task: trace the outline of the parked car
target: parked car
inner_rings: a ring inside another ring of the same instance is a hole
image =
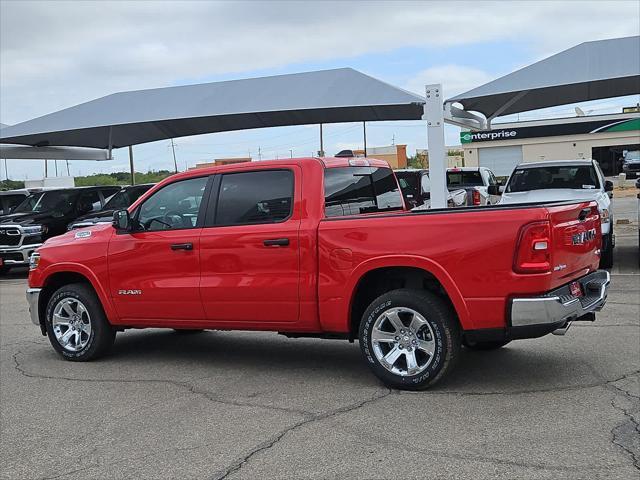
[[[0,216],[0,273],[4,273],[14,266],[28,265],[31,254],[47,239],[65,232],[68,223],[79,216],[102,208],[108,198],[121,188],[115,186],[104,186],[45,190],[32,193],[27,197],[7,215]]]
[[[310,158],[245,163],[187,171],[167,178],[147,192],[128,209],[115,212],[113,225],[100,224],[49,239],[31,258],[27,295],[32,319],[60,355],[67,360],[86,361],[108,352],[117,332],[130,328],[158,327],[176,329],[269,330],[293,337],[358,338],[363,357],[375,375],[392,388],[423,389],[446,377],[457,362],[462,344],[474,349],[498,348],[515,339],[538,337],[551,332],[564,333],[573,320],[593,320],[606,301],[610,274],[597,270],[601,243],[600,220],[596,201],[413,212],[406,212],[396,178],[386,162],[374,159]]]
[[[488,187],[492,185],[499,185],[499,183],[491,170],[485,167],[463,167],[461,168],[453,168],[447,169],[447,186],[450,190],[464,188],[467,193],[467,205],[479,206],[480,205],[489,205],[498,203],[500,199],[500,194],[489,194]]]
[[[622,167],[622,170],[627,176],[629,178],[640,176],[640,150],[635,150],[633,151],[627,151],[624,156]]]
[[[426,169],[403,169],[394,171],[397,178],[406,204],[408,208],[413,210],[430,208],[430,184],[429,171]],[[455,189],[448,192],[447,201],[448,207],[457,207],[466,205],[467,193],[464,189]]]
[[[139,184],[141,185],[126,186],[109,198],[107,200],[102,209],[81,216],[70,222],[67,228],[69,230],[91,226],[100,223],[112,223],[114,211],[120,209],[127,208],[141,196],[145,192],[151,188],[154,184]]]
[[[528,163],[524,163],[517,166],[510,177],[500,201],[500,205],[523,203],[556,201],[563,200],[595,200],[598,204],[601,220],[601,228],[603,239],[600,268],[611,268],[613,264],[613,249],[615,245],[615,238],[613,229],[614,221],[611,206],[611,193],[613,189],[613,183],[605,178],[596,160],[572,160],[570,161],[551,161]]]
[[[0,216],[8,214],[19,204],[30,194],[28,190],[24,189],[18,189],[12,190],[0,191]]]

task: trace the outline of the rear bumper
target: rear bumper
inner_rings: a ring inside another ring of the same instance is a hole
[[[579,319],[602,309],[606,302],[610,280],[610,274],[605,270],[598,270],[579,279],[584,296],[580,297],[573,296],[569,289],[569,284],[537,297],[515,298],[511,300],[510,317],[511,328],[543,326],[556,326],[563,327],[573,320]]]

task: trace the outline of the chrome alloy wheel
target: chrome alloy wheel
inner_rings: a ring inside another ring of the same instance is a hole
[[[88,311],[84,304],[76,298],[68,297],[59,301],[54,308],[52,322],[52,328],[58,342],[64,349],[73,352],[77,352],[83,349],[89,341],[91,334],[91,323]]]
[[[378,317],[374,323],[371,335],[372,348],[377,359],[384,368],[396,375],[403,376],[411,376],[421,373],[431,364],[436,346],[432,328],[423,316],[413,309],[405,307],[395,307],[387,310]]]

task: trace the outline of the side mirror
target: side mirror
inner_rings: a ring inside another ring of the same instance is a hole
[[[609,180],[605,180],[604,189],[606,192],[610,192],[613,191],[613,186],[614,188],[613,182]]]
[[[487,190],[489,195],[500,195],[501,193],[500,186],[498,185],[489,185],[487,188]]]
[[[132,228],[132,224],[130,216],[128,210],[116,210],[113,215],[113,225],[117,230],[124,231],[130,231]]]

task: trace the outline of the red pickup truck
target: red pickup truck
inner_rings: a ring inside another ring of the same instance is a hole
[[[597,270],[601,242],[600,219],[595,202],[497,206],[434,210],[413,213],[406,210],[394,173],[385,162],[372,159],[312,158],[286,161],[265,161],[194,170],[172,176],[150,190],[128,209],[114,213],[114,223],[75,230],[48,240],[31,259],[27,296],[33,321],[64,359],[82,361],[98,357],[112,346],[116,332],[131,328],[166,327],[178,330],[269,330],[293,337],[310,336],[358,340],[365,359],[376,375],[389,386],[408,389],[426,388],[445,376],[455,365],[462,345],[476,349],[498,348],[514,339],[538,337],[554,331],[563,333],[573,320],[593,320],[606,301],[609,273]]]

